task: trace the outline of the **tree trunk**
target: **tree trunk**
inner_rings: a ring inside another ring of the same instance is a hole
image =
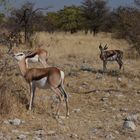
[[[26,22],[25,24],[24,35],[25,39],[25,43],[28,43],[28,27]]]

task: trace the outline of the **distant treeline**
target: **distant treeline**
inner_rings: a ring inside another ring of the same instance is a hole
[[[134,7],[123,7],[121,6],[115,9],[111,10],[107,5],[107,1],[103,0],[83,0],[83,1],[80,6],[76,6],[74,5],[70,6],[66,6],[62,9],[57,11],[58,12],[47,12],[49,11],[49,7],[46,9],[41,8],[35,9],[33,4],[29,2],[26,2],[21,8],[12,10],[10,14],[11,15],[7,17],[3,14],[0,15],[0,26],[12,31],[17,32],[19,32],[24,31],[25,35],[25,41],[28,41],[30,37],[34,32],[41,31],[46,31],[50,33],[58,32],[62,31],[66,32],[75,33],[79,31],[84,31],[86,35],[87,34],[90,33],[94,35],[95,35],[99,32],[109,32],[114,33],[114,36],[119,38],[123,38],[129,41],[134,44],[134,45],[139,52],[140,54],[140,4],[139,0],[134,0],[136,6]],[[44,10],[47,10],[46,14],[44,14]]]

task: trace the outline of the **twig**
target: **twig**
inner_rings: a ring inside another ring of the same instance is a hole
[[[94,89],[89,91],[83,92],[81,93],[84,94],[89,94],[95,92],[126,92],[124,93],[129,92],[131,92],[129,90],[125,90],[113,89]],[[138,92],[140,91],[140,89],[131,89],[134,90]]]
[[[116,89],[95,89],[88,91],[84,92],[84,94],[88,94],[94,92],[98,92],[96,91],[101,92],[113,92],[111,91],[116,92],[125,92],[127,91],[123,91]]]

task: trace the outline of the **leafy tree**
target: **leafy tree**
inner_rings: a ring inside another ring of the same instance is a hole
[[[46,17],[44,18],[45,24],[44,22],[46,31],[50,32],[48,33],[53,33],[53,32],[58,30],[59,28],[60,22],[59,24],[60,21],[59,16],[57,12],[51,12],[47,13]]]
[[[0,13],[0,25],[4,23],[5,23],[5,15],[2,13]]]
[[[129,39],[133,41],[135,40],[135,37],[133,36],[138,36],[136,35],[140,33],[140,32],[135,29],[138,27],[138,26],[140,22],[140,13],[137,9],[133,8],[124,7],[120,7],[115,11],[114,16],[116,17],[115,26],[116,31],[118,31],[118,35],[122,38]]]
[[[102,29],[100,28],[104,25],[106,18],[107,15],[109,10],[106,5],[108,3],[104,0],[84,0],[84,2],[82,2],[82,6],[83,16],[85,20],[85,29],[88,31],[89,30],[94,33],[94,35]]]
[[[134,0],[135,4],[139,6],[140,6],[140,0]]]
[[[138,50],[139,54],[140,54],[140,26],[139,22],[140,24],[140,12],[139,10],[135,8],[124,7],[121,7],[117,8],[114,12],[114,20],[115,18],[114,22],[115,22],[113,29],[114,28],[115,33],[117,37],[126,39],[127,40],[131,43],[133,43],[134,47]]]
[[[64,9],[60,10],[59,12],[58,10],[59,20],[60,18],[59,23],[61,25],[59,25],[61,29],[65,31],[65,32],[70,31],[72,33],[77,32],[81,27],[81,17],[82,19],[81,15],[81,11],[80,7],[72,6],[66,7],[65,5]]]

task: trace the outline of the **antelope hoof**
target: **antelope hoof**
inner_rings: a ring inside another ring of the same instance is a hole
[[[54,117],[55,119],[59,119],[59,115],[55,115]]]
[[[32,109],[33,108],[29,107],[29,111],[32,111]]]
[[[69,118],[70,115],[69,112],[66,114],[66,118]]]
[[[56,119],[59,119],[59,114],[57,113],[53,113],[53,117]]]

